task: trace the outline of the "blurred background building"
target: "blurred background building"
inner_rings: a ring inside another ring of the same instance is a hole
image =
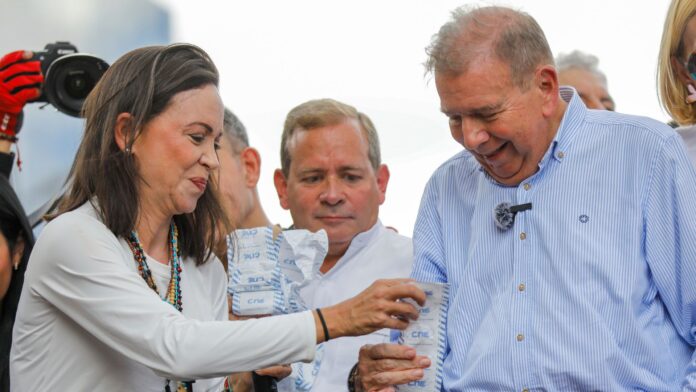
[[[163,6],[148,0],[57,0],[53,1],[33,0],[0,0],[0,11],[4,16],[0,28],[0,55],[18,49],[41,51],[47,43],[58,41],[69,41],[77,47],[80,52],[92,54],[103,59],[110,64],[123,53],[135,48],[151,44],[165,44],[171,41],[170,15]],[[68,173],[82,134],[83,120],[70,117],[57,111],[50,105],[43,103],[32,103],[25,107],[24,124],[20,133],[18,146],[22,163],[21,171],[15,166],[11,180],[28,214],[37,209],[60,191]]]

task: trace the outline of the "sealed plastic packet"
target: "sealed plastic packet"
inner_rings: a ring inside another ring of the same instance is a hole
[[[227,237],[228,275],[228,293],[232,295],[232,312],[239,316],[252,316],[290,313],[307,310],[299,295],[299,289],[316,277],[320,266],[328,249],[328,238],[323,230],[313,233],[306,230],[294,230],[282,231],[279,226],[237,230]]]
[[[445,283],[436,283],[415,282],[415,284],[426,292],[426,302],[422,307],[410,299],[404,299],[418,308],[419,312],[418,320],[412,321],[404,331],[392,330],[391,337],[391,342],[414,347],[418,355],[428,356],[431,360],[431,366],[424,371],[424,377],[420,380],[398,386],[397,391],[402,392],[440,392],[442,383],[442,370],[446,345],[446,322],[449,297],[449,285]]]

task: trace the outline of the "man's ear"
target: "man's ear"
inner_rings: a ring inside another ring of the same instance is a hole
[[[245,178],[245,184],[247,188],[252,189],[256,187],[260,177],[261,163],[261,158],[259,153],[254,147],[245,147],[240,153],[240,158],[244,172]]]
[[[552,65],[544,65],[537,68],[535,75],[535,88],[537,88],[542,97],[542,113],[548,118],[554,114],[559,103],[559,88],[560,88],[557,71]]]
[[[676,56],[671,56],[670,60],[672,68],[676,75],[679,80],[685,87],[691,84],[693,85],[694,81],[691,77],[687,69]]]
[[[121,151],[124,151],[128,145],[128,141],[132,140],[134,129],[133,116],[129,113],[124,112],[119,114],[116,119],[115,125],[115,129],[114,134],[115,142]]]
[[[287,184],[287,180],[281,169],[276,169],[274,173],[274,183],[278,196],[280,204],[283,209],[288,210],[289,208]]]
[[[386,192],[390,175],[389,169],[388,169],[387,165],[383,164],[379,166],[376,175],[377,184],[380,194],[380,206],[385,200],[386,196]]]

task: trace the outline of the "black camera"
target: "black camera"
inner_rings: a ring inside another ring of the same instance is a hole
[[[43,51],[35,53],[32,59],[40,61],[41,65],[41,71],[44,77],[44,81],[41,94],[34,102],[48,102],[62,112],[74,117],[79,117],[85,99],[109,66],[105,61],[92,55],[79,53],[75,46],[65,41],[60,41],[46,45]]]

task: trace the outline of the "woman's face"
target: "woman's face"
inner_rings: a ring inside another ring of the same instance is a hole
[[[12,276],[14,265],[18,265],[22,256],[24,246],[24,242],[20,239],[16,244],[13,250],[11,251],[6,237],[0,232],[0,299],[4,298],[8,290]]]
[[[685,28],[685,30],[682,36],[682,52],[678,54],[679,58],[675,60],[678,62],[674,65],[680,67],[680,72],[677,73],[684,84],[687,85],[696,83],[685,65],[692,53],[696,52],[696,16],[693,16],[688,22]]]
[[[147,123],[133,144],[132,148],[142,180],[140,194],[144,209],[150,211],[155,210],[166,216],[193,212],[200,197],[208,186],[211,172],[217,169],[219,165],[216,151],[223,126],[223,106],[217,88],[213,85],[207,85],[201,88],[181,92],[173,96],[166,110]]]

